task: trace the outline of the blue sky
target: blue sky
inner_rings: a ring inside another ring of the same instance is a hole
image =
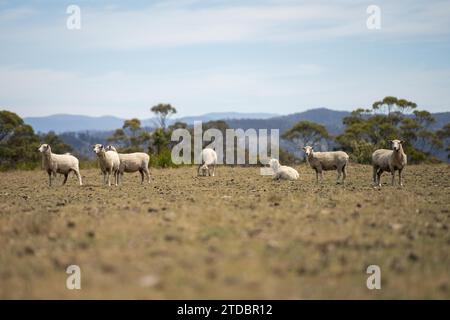
[[[14,111],[23,116],[39,116],[61,113],[131,117],[150,117],[149,107],[160,102],[172,103],[182,116],[224,111],[290,113],[318,107],[346,110],[370,106],[372,102],[389,94],[415,101],[420,107],[433,111],[450,111],[450,1],[360,1],[356,0],[326,1],[263,0],[257,1],[182,0],[174,1],[0,1],[0,108]],[[381,30],[369,30],[366,26],[367,6],[376,4],[381,10]],[[81,30],[68,30],[66,7],[71,4],[77,4],[81,10]]]

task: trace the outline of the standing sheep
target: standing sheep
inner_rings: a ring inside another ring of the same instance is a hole
[[[271,167],[274,172],[273,179],[276,180],[281,180],[279,179],[288,180],[296,180],[300,177],[298,171],[288,166],[282,166],[277,159],[271,159],[269,162],[269,166]]]
[[[114,151],[106,150],[104,146],[100,144],[93,145],[93,150],[97,155],[100,167],[103,174],[103,178],[104,184],[108,183],[108,186],[111,186],[110,178],[112,173],[114,177],[114,182],[117,187],[118,183],[118,173],[120,161],[118,154]]]
[[[319,183],[319,173],[322,182],[323,180],[323,171],[337,170],[337,179],[336,183],[338,184],[342,173],[343,177],[342,182],[344,185],[347,174],[346,168],[348,164],[349,157],[346,153],[342,151],[324,152],[314,152],[312,146],[307,146],[303,148],[303,149],[306,154],[308,162],[312,169],[314,169],[316,173],[316,182]]]
[[[63,174],[64,178],[63,185],[67,182],[68,176],[71,171],[75,173],[79,181],[80,187],[82,184],[82,180],[79,169],[79,160],[72,155],[68,154],[61,155],[52,153],[50,145],[46,144],[42,144],[37,150],[42,153],[42,161],[44,170],[48,173],[49,179],[49,186],[52,186],[52,174],[55,178],[57,173]]]
[[[207,175],[211,176],[211,170],[209,166],[212,166],[212,175],[214,178],[215,174],[215,169],[217,162],[217,153],[212,149],[210,148],[206,148],[202,150],[202,155],[201,153],[202,159],[202,163],[198,168],[198,173],[199,177],[201,175],[205,176]],[[200,169],[201,171],[202,174],[200,174]]]
[[[150,159],[149,155],[145,153],[141,152],[136,152],[134,153],[125,154],[121,153],[118,153],[119,158],[120,162],[118,173],[118,182],[120,185],[123,180],[123,173],[125,172],[130,173],[139,171],[141,175],[141,185],[144,181],[144,174],[147,179],[147,182],[150,183],[150,173],[148,167]],[[112,146],[107,146],[106,150],[117,153],[116,148]]]
[[[399,185],[403,186],[402,176],[402,172],[407,163],[407,157],[403,150],[402,144],[405,141],[399,140],[393,140],[389,142],[392,144],[392,150],[384,149],[379,149],[375,151],[372,155],[373,175],[373,181],[375,186],[381,187],[381,182],[380,180],[381,176],[384,171],[391,172],[392,179],[390,184],[394,185],[395,171],[398,170],[399,174]]]

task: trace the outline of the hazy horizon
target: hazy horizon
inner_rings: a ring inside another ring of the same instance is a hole
[[[45,1],[0,1],[0,88],[0,108],[13,111],[24,117],[36,117],[57,114],[77,114],[93,116],[110,115],[122,118],[151,118],[150,108],[159,103],[171,103],[178,111],[177,117],[193,116],[213,112],[233,112],[290,114],[320,107],[343,111],[370,107],[375,100],[391,95],[417,102],[419,108],[435,112],[450,111],[450,3],[446,1],[379,1],[381,29],[369,29],[366,24],[368,18],[367,7],[375,3],[368,1],[298,1],[294,0],[230,1],[219,0],[135,1],[125,3],[110,1],[75,1],[80,10],[80,29],[71,30],[66,26],[71,13],[67,13],[68,3]]]

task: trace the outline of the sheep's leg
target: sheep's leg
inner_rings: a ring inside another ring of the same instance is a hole
[[[106,185],[107,183],[107,175],[106,171],[102,173],[103,175],[103,184]]]
[[[215,164],[213,164],[213,168],[212,169],[213,173],[212,175],[214,178],[215,174]]]
[[[346,166],[345,164],[342,170],[343,176],[342,183],[345,184],[345,182],[347,174],[346,170]]]
[[[79,181],[79,185],[81,186],[83,185],[81,175],[79,171],[79,169],[75,170],[74,171]]]
[[[315,169],[316,175],[316,183],[320,183],[319,182],[318,178],[319,179],[318,177],[319,173],[317,169]]]
[[[320,170],[320,180],[322,184],[323,182],[323,172],[324,171]]]
[[[376,166],[373,166],[373,184],[376,185],[377,185],[377,171],[378,171]]]
[[[62,185],[65,185],[67,181],[68,177],[68,173],[64,174],[64,179]]]
[[[340,183],[341,171],[343,170],[338,168],[337,171],[337,179],[336,184],[339,184]]]
[[[116,169],[114,172],[114,180],[115,186],[118,186],[118,172]]]
[[[144,171],[147,181],[150,185],[151,182],[150,181],[150,174],[149,169],[145,167],[143,171]]]
[[[402,174],[402,170],[404,169],[399,169],[399,184],[402,188],[403,186],[403,181],[402,181],[403,179]]]
[[[377,184],[380,188],[381,186],[381,176],[383,172],[383,170],[382,169],[378,169],[377,172]]]
[[[48,172],[49,180],[49,185],[51,188],[52,184],[52,173],[50,172]]]
[[[395,169],[391,169],[391,185],[394,186],[395,184]]]
[[[139,171],[141,178],[141,184],[143,184],[144,180],[144,174],[142,169],[139,170]]]

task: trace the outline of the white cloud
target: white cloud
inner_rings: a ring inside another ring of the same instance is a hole
[[[96,49],[100,48],[128,50],[144,48],[219,43],[282,41],[303,41],[352,36],[369,36],[375,32],[384,36],[424,36],[450,34],[450,3],[442,1],[425,2],[413,1],[378,1],[382,15],[382,28],[378,31],[367,30],[366,25],[367,14],[366,9],[370,3],[366,1],[312,1],[260,2],[250,5],[235,4],[231,5],[227,2],[219,2],[214,5],[206,6],[209,2],[181,1],[159,3],[138,9],[129,9],[122,6],[101,8],[81,5],[82,23],[82,30],[77,32],[65,30],[65,15],[42,16],[42,19],[34,20],[27,24],[5,23],[0,33],[0,39],[46,43],[50,46],[66,46],[70,44],[73,48]]]

